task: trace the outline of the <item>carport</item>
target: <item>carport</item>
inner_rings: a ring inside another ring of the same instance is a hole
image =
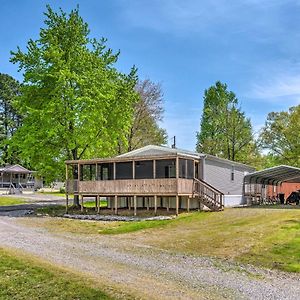
[[[283,182],[292,183],[300,183],[300,168],[284,165],[278,166],[251,173],[244,176],[244,183],[243,188],[244,202],[249,205],[256,204],[275,204],[279,202],[278,193],[278,187],[282,185]],[[272,186],[272,194],[268,193],[268,190],[270,190],[269,186]]]

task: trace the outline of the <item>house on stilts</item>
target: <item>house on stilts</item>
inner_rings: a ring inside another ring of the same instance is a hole
[[[81,160],[72,160],[66,161],[66,189],[67,199],[70,194],[79,195],[83,207],[83,197],[95,197],[98,208],[100,210],[99,201],[100,197],[107,197],[107,207],[113,209],[116,214],[119,209],[132,209],[135,216],[138,209],[151,209],[156,213],[158,209],[174,210],[177,214],[183,210],[200,209],[204,206],[213,211],[223,210],[224,206],[240,204],[242,200],[243,184],[243,179],[246,174],[254,171],[253,167],[213,156],[185,150],[160,146],[149,145],[144,147],[112,158]]]

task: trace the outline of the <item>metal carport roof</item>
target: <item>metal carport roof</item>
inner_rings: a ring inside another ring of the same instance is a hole
[[[244,176],[244,183],[249,184],[256,184],[254,183],[261,184],[276,185],[285,182],[297,183],[300,182],[300,168],[285,165],[281,165],[279,166],[273,167],[259,171],[251,173],[248,174]]]

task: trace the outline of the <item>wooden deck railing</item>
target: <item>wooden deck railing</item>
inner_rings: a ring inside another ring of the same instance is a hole
[[[193,197],[196,197],[195,198],[199,197],[200,202],[201,202],[210,209],[214,211],[218,211],[223,210],[224,206],[224,194],[220,191],[204,181],[199,179],[194,178],[193,191]]]

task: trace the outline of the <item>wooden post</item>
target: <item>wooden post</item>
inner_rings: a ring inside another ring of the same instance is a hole
[[[156,160],[153,160],[153,179],[157,178],[156,177]]]
[[[176,216],[178,216],[179,212],[179,197],[180,196],[176,195]]]
[[[191,211],[190,210],[190,197],[187,197],[187,212]]]
[[[83,205],[83,195],[81,195],[81,211],[82,213],[84,208]]]
[[[95,196],[95,212],[97,212],[98,208],[98,196]]]
[[[156,216],[157,212],[157,195],[154,195],[154,213]]]
[[[100,195],[97,195],[96,200],[97,198],[97,212],[99,215],[100,211],[100,205],[101,207],[100,199]]]
[[[127,197],[130,199],[128,199],[129,203],[128,201],[129,205],[129,208],[127,209],[131,210],[131,197]]]
[[[168,196],[167,201],[167,210],[169,213],[170,202],[170,198]]]
[[[149,197],[146,197],[147,205],[147,211],[149,211]]]
[[[68,213],[68,166],[66,163],[66,177],[65,186],[66,202],[66,213]]]
[[[132,161],[132,178],[135,179],[135,161]]]
[[[119,196],[115,195],[115,214],[119,213],[118,212],[118,197]]]
[[[116,162],[113,162],[113,180],[116,180]]]
[[[111,208],[112,214],[114,210],[113,198],[111,197],[109,197],[110,201]]]
[[[66,213],[68,213],[68,194],[66,194]]]
[[[137,214],[137,197],[138,196],[134,195],[134,216],[138,215]]]

